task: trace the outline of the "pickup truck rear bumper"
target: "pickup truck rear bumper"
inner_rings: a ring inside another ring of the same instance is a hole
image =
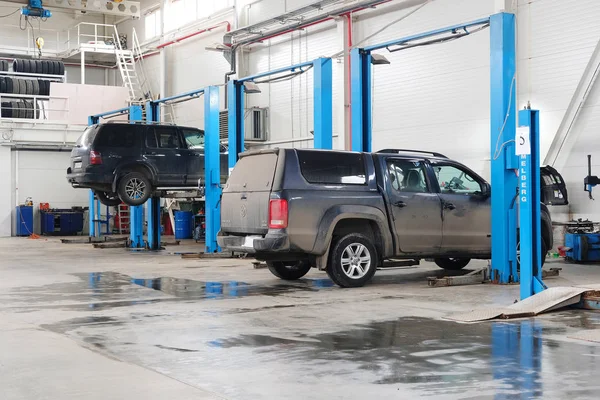
[[[254,254],[259,253],[288,252],[290,249],[290,244],[288,234],[268,234],[265,236],[255,236],[251,235],[245,236],[229,236],[219,232],[217,239],[217,241],[220,247],[226,250]]]

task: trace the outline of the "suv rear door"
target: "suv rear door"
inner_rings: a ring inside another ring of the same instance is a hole
[[[442,241],[441,203],[437,194],[432,190],[432,186],[427,178],[425,161],[421,159],[414,158],[387,157],[385,161],[384,169],[386,176],[386,189],[391,209],[398,249],[401,253],[416,253],[434,255],[439,252]]]
[[[268,230],[269,206],[271,191],[278,160],[279,150],[275,149],[251,153],[242,154],[231,174],[223,191],[221,203],[221,230],[226,233],[241,234],[266,234]]]
[[[187,163],[186,151],[176,126],[154,125],[149,125],[146,134],[144,156],[148,163],[152,165],[157,172],[157,177],[158,185],[184,185]]]
[[[204,131],[192,128],[180,128],[186,147],[183,151],[186,155],[186,185],[197,185],[199,179],[203,180],[201,185],[205,185],[205,178],[204,173],[205,167],[204,146],[205,140],[204,135]]]
[[[133,161],[137,161],[140,155],[142,138],[143,136],[142,132],[145,128],[144,125],[123,123],[110,123],[100,125],[100,129],[96,135],[93,145],[93,150],[100,154],[102,161],[102,165],[105,170],[111,172],[120,166]]]
[[[431,165],[436,183],[440,191],[439,195],[442,202],[443,212],[443,228],[442,253],[451,254],[455,252],[470,253],[482,253],[489,254],[491,247],[491,213],[490,197],[482,197],[485,181],[480,177],[460,164],[449,161],[432,161]]]

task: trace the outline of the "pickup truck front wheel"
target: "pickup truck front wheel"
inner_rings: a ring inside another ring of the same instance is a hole
[[[311,266],[308,260],[301,260],[294,262],[270,261],[267,262],[267,266],[271,273],[277,277],[284,280],[296,280],[301,278],[309,272],[311,268]]]
[[[371,280],[375,272],[378,261],[375,247],[369,238],[360,234],[348,234],[334,242],[326,272],[333,282],[342,287],[361,287]]]
[[[470,262],[470,258],[437,258],[433,261],[441,268],[448,270],[460,270],[466,266]]]

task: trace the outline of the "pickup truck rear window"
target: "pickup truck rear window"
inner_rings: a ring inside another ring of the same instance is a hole
[[[263,153],[242,157],[236,164],[226,184],[225,192],[250,192],[271,191],[274,175],[277,163],[278,155],[274,153]]]
[[[362,154],[358,153],[343,153],[329,152],[307,151],[297,150],[302,175],[309,183],[318,184],[339,184],[362,185],[366,184],[365,162]]]

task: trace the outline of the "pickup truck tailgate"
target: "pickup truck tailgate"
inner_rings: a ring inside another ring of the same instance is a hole
[[[266,234],[268,230],[269,206],[270,197],[278,156],[276,152],[262,152],[254,154],[245,155],[239,160],[232,172],[223,191],[221,203],[221,231],[230,234]]]

